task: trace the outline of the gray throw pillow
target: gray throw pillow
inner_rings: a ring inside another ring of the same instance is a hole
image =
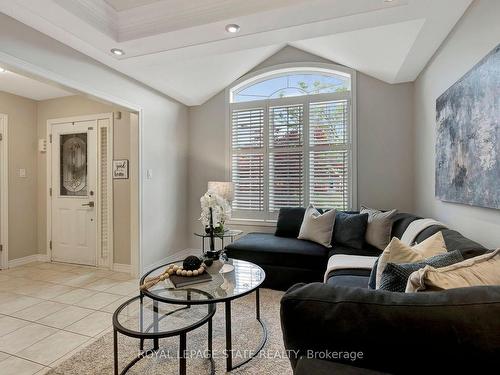
[[[299,234],[298,239],[303,239],[315,242],[329,248],[331,247],[331,240],[334,226],[336,210],[332,209],[322,214],[311,204],[306,210]]]
[[[384,250],[391,240],[391,235],[393,219],[397,212],[396,208],[389,211],[383,212],[379,210],[369,208],[362,206],[360,212],[361,214],[368,213],[368,222],[365,236],[366,242],[376,247],[381,250]]]
[[[465,260],[459,250],[436,255],[420,262],[412,263],[404,263],[400,264],[388,263],[382,274],[381,284],[379,289],[396,292],[405,292],[409,277],[414,272],[428,265],[437,268],[445,267]]]

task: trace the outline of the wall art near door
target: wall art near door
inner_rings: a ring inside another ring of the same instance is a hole
[[[113,178],[116,179],[128,179],[128,165],[129,161],[127,159],[124,159],[120,160],[113,160]]]
[[[500,44],[488,54],[458,81],[440,96],[436,102],[436,115],[437,129],[436,148],[435,193],[437,198],[444,201],[460,203],[483,207],[500,208],[500,61]]]

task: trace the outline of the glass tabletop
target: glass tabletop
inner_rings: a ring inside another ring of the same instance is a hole
[[[178,304],[204,304],[231,300],[247,294],[258,288],[265,279],[265,271],[257,265],[250,262],[230,258],[225,264],[229,264],[234,266],[234,270],[226,273],[220,273],[220,261],[216,261],[207,271],[212,276],[212,280],[183,287],[175,287],[169,279],[158,283],[153,287],[142,292],[147,296],[156,300]],[[167,266],[173,264],[182,265],[182,260],[164,265],[148,273],[141,278],[141,285],[144,279],[161,274]]]
[[[215,233],[214,231],[214,236],[220,238],[235,237],[242,234],[244,232],[240,230],[226,230],[222,233]],[[194,235],[200,237],[210,237],[210,235],[208,233],[204,232],[195,232]]]
[[[176,305],[155,301],[147,297],[143,298],[142,305],[140,295],[129,300],[120,306],[113,315],[114,326],[122,333],[143,337],[166,337],[175,335],[179,332],[191,330],[201,325],[214,315],[215,311],[212,305],[204,305],[186,306]]]

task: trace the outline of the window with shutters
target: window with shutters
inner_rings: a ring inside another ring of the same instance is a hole
[[[311,203],[320,208],[335,208],[346,210],[355,206],[355,140],[353,115],[353,72],[343,67],[340,71],[323,68],[295,68],[272,71],[245,80],[229,89],[230,131],[231,146],[230,153],[230,175],[235,187],[235,197],[233,203],[233,218],[265,220],[274,220],[281,207],[305,206]]]

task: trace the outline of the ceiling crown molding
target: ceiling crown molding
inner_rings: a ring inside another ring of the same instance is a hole
[[[119,14],[116,10],[103,0],[54,0],[58,5],[67,10],[67,11],[80,18],[95,28],[116,41],[119,41],[120,36],[119,23]]]

